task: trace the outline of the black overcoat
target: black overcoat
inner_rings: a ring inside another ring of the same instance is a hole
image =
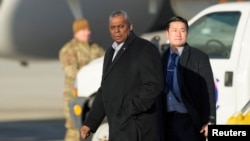
[[[104,59],[104,65],[101,86],[99,89],[94,102],[87,119],[84,124],[90,127],[94,132],[98,127],[106,115],[109,125],[109,141],[158,141],[159,136],[157,130],[155,100],[163,90],[163,70],[159,50],[152,43],[137,36],[132,31],[131,33],[118,53],[113,61],[111,61],[114,51],[112,47],[107,49]]]
[[[184,46],[184,48],[179,60],[178,71],[179,71],[178,75],[180,88],[181,92],[181,95],[183,102],[192,118],[196,128],[198,132],[202,127],[204,125],[210,121],[216,124],[216,110],[214,82],[212,69],[209,60],[208,55],[201,51],[195,48],[191,47],[186,43]],[[166,112],[166,95],[163,93],[159,100],[162,103],[159,107],[161,111]],[[170,52],[170,47],[163,53],[162,60],[164,68],[168,60]],[[162,113],[162,117],[164,117],[164,113]],[[163,120],[167,120],[166,116]],[[166,72],[164,75],[166,76]],[[164,126],[163,129],[164,134]]]

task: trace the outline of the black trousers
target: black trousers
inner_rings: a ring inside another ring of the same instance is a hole
[[[166,132],[167,130],[166,137],[166,141],[206,141],[206,139],[203,134],[200,133],[200,129],[198,129],[195,127],[191,118],[188,114],[179,113],[175,112],[169,112],[171,113],[166,113]]]

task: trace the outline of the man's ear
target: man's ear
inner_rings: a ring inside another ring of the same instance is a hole
[[[165,34],[168,40],[169,36],[169,32],[166,30]]]
[[[133,24],[130,24],[130,28],[129,26],[131,32],[132,30],[133,32]]]

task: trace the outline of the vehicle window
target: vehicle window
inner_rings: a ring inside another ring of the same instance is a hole
[[[213,13],[205,16],[201,18],[193,24],[190,26],[188,38],[187,42],[192,46],[198,48],[208,54],[210,58],[226,59],[230,58],[230,54],[232,49],[232,45],[237,27],[240,16],[240,12],[221,12],[217,13]]]

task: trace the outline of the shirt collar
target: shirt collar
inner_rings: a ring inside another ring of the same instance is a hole
[[[181,57],[181,55],[183,51],[184,47],[179,47],[178,49],[177,47],[177,52],[172,50],[172,48],[170,48],[170,53],[172,54],[173,53],[177,53],[179,57],[180,55]]]
[[[119,44],[119,45],[115,42],[112,44],[112,48],[116,51],[121,50],[119,49],[123,46],[124,42]]]

